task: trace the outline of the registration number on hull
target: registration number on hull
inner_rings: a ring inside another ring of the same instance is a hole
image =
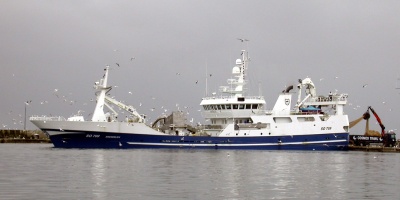
[[[321,127],[321,130],[331,130],[333,128],[331,127]]]
[[[86,137],[89,138],[99,138],[100,136],[101,135],[87,134]]]

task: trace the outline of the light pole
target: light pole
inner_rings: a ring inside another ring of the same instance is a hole
[[[31,104],[31,100],[27,101],[25,103],[25,108],[24,121],[24,132],[26,129],[26,108],[29,104],[30,102]]]

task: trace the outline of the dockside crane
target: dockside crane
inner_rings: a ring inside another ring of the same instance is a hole
[[[350,135],[350,141],[357,145],[368,145],[371,143],[377,143],[381,142],[385,146],[394,146],[396,143],[396,134],[390,130],[387,134],[385,131],[385,127],[381,120],[379,116],[371,106],[369,106],[366,112],[359,118],[349,123],[349,127],[351,128],[355,126],[357,124],[364,119],[365,121],[366,119],[366,126],[364,135]],[[368,111],[371,111],[378,123],[381,128],[381,132],[380,133],[377,131],[369,130],[369,124],[370,112]]]

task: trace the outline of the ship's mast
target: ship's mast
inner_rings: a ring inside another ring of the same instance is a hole
[[[232,76],[233,74],[236,79],[229,79],[227,80],[228,84],[233,86],[232,88],[228,86],[221,86],[221,92],[229,94],[234,95],[237,97],[242,97],[244,92],[245,91],[244,86],[246,83],[245,78],[248,62],[249,61],[248,54],[245,50],[242,50],[242,59],[238,59],[237,58],[235,67],[232,70]]]
[[[98,94],[97,103],[93,114],[92,121],[104,122],[106,121],[106,117],[104,113],[104,109],[105,99],[106,93],[109,88],[107,87],[107,83],[109,67],[110,66],[106,66],[105,71],[105,75],[104,73],[103,79],[100,80],[100,82],[95,82],[94,88],[101,91],[99,95]]]

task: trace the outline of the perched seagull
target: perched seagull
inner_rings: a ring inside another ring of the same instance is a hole
[[[29,104],[33,101],[29,100],[31,101],[26,101],[25,104],[29,106]]]
[[[132,95],[132,92],[129,91],[128,93]]]
[[[131,61],[135,59],[135,57],[131,57],[130,59]]]
[[[198,80],[197,79],[195,83],[198,84]]]
[[[361,87],[366,88],[368,84],[365,84]]]
[[[120,67],[119,63],[116,63],[117,66]]]

